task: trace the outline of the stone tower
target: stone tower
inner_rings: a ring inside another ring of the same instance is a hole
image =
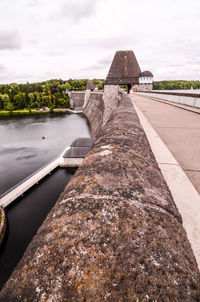
[[[106,80],[105,85],[124,85],[122,84],[128,85],[129,89],[128,90],[134,85],[139,85],[139,78],[141,74],[141,70],[138,63],[133,51],[131,50],[127,50],[129,51],[118,51],[116,52],[109,71]]]

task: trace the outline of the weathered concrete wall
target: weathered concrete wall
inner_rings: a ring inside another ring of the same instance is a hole
[[[200,95],[196,94],[182,93],[171,93],[163,92],[157,92],[151,91],[153,92],[136,92],[136,94],[147,96],[164,100],[180,104],[182,104],[194,107],[200,108]]]
[[[70,107],[74,109],[74,108],[78,107],[82,107],[84,106],[85,92],[86,91],[78,92],[73,91],[71,92]]]
[[[172,199],[171,195],[153,155],[143,130],[128,96],[124,96],[118,107],[114,111],[108,123],[103,127],[93,148],[70,182],[34,238],[25,253],[23,258],[0,294],[0,301],[71,301],[148,301],[183,302],[199,301],[200,293],[200,278],[196,263],[189,243],[181,223],[181,218]]]
[[[92,92],[90,95],[90,97],[87,105],[84,111],[84,114],[87,118],[90,124],[91,134],[92,137],[95,138],[97,138],[96,137],[100,131],[103,124],[104,103],[103,100],[103,93],[96,93]]]

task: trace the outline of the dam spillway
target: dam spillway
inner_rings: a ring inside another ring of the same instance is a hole
[[[94,146],[70,182],[25,252],[24,256],[8,281],[0,295],[0,301],[39,301],[53,299],[60,301],[140,301],[147,299],[170,301],[198,301],[200,280],[198,268],[175,204],[158,166],[131,102],[128,96],[123,95],[121,99],[112,110],[105,106],[101,98],[96,99],[86,110],[91,126],[95,123],[92,107],[96,107],[100,113],[105,108],[111,113],[103,127],[95,128],[96,138]],[[103,124],[103,113],[95,116],[99,124]]]

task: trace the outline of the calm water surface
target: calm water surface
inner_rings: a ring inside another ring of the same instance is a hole
[[[16,184],[53,159],[61,153],[67,145],[68,146],[76,137],[86,137],[90,136],[87,121],[84,116],[76,114],[62,114],[53,117],[44,115],[35,117],[12,118],[8,119],[0,119],[0,194],[6,191]],[[45,140],[41,138],[45,136]]]
[[[67,146],[75,139],[79,137],[90,137],[87,121],[82,115],[69,114],[65,115],[32,117],[17,118],[0,120],[0,191],[2,193],[23,179],[31,174],[39,168],[56,157]],[[25,251],[29,243],[42,223],[46,216],[53,206],[69,181],[75,172],[75,169],[67,169],[57,168],[51,175],[46,177],[42,181],[24,194],[24,196],[18,199],[6,208],[6,212],[8,225],[6,235],[0,250],[0,289],[9,277]],[[45,140],[42,140],[42,136],[45,136]]]

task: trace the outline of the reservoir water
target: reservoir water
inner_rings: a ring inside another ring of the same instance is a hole
[[[60,154],[66,146],[67,147],[77,137],[89,137],[89,130],[87,122],[84,116],[75,114],[45,115],[36,116],[19,118],[12,118],[0,119],[0,195],[50,161]]]
[[[59,115],[47,115],[18,118],[0,119],[0,194],[1,194],[59,155],[66,146],[70,145],[72,141],[78,137],[89,137],[90,135],[88,124],[84,116],[73,114],[63,114]],[[6,236],[2,246],[0,248],[0,289],[8,278],[21,258],[28,244],[36,233],[37,230],[75,172],[75,169],[66,169],[58,168],[51,175],[47,177],[36,186],[31,189],[23,196],[6,208],[6,213],[8,221],[8,226]]]

